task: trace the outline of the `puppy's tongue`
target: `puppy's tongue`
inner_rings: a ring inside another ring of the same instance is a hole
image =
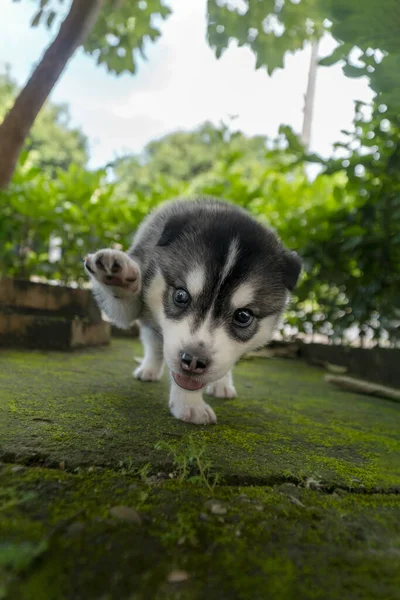
[[[199,390],[204,387],[204,384],[200,382],[200,381],[189,376],[186,376],[175,373],[172,373],[174,379],[178,386],[182,388],[190,391],[194,391]]]

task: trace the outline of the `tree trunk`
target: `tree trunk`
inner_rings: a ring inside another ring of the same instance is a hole
[[[316,86],[316,78],[318,62],[318,48],[319,44],[318,40],[312,41],[311,51],[311,55],[307,89],[305,97],[304,116],[302,134],[302,141],[307,151],[310,145],[315,96]]]
[[[33,72],[25,87],[21,91],[12,107],[0,127],[0,189],[6,188],[12,177],[18,158],[28,134],[39,112],[75,50],[84,42],[95,23],[104,4],[105,0],[73,0],[69,13],[62,24],[56,37],[44,54],[42,59]]]

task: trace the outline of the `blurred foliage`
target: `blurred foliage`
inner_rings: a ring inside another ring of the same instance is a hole
[[[115,244],[128,248],[135,229],[146,214],[163,200],[177,196],[212,195],[223,197],[246,208],[259,219],[275,228],[287,246],[298,251],[304,259],[304,274],[286,318],[292,332],[321,333],[338,342],[350,327],[355,326],[378,341],[388,340],[392,343],[400,337],[400,122],[388,118],[384,106],[376,105],[368,117],[365,108],[358,104],[354,130],[346,132],[347,140],[336,150],[342,156],[325,162],[315,157],[306,157],[302,146],[289,128],[282,127],[278,138],[272,141],[260,136],[251,139],[232,129],[232,124],[215,127],[208,122],[193,132],[177,132],[149,144],[142,154],[118,160],[111,178],[103,171],[92,173],[72,164],[67,172],[58,171],[56,178],[51,179],[31,162],[30,153],[25,155],[8,190],[0,193],[0,270],[10,275],[26,277],[33,274],[65,281],[85,281],[80,259],[89,251]],[[320,162],[324,171],[313,180],[307,177],[305,159]],[[49,238],[62,239],[62,257],[54,261],[49,254]]]
[[[208,41],[219,57],[233,40],[255,52],[257,68],[266,67],[269,73],[283,66],[285,53],[302,48],[307,40],[317,40],[328,30],[339,44],[332,54],[320,61],[327,66],[341,61],[346,75],[353,77],[367,76],[377,96],[372,111],[358,103],[353,127],[330,161],[307,155],[292,130],[283,126],[276,141],[260,136],[248,138],[228,125],[205,124],[191,132],[178,131],[148,144],[141,154],[119,159],[110,171],[86,171],[87,143],[85,136],[70,127],[66,107],[49,105],[41,112],[28,141],[10,187],[0,193],[0,272],[17,277],[37,276],[69,282],[84,282],[81,257],[99,247],[119,245],[126,249],[138,224],[149,211],[163,200],[177,196],[210,195],[223,197],[250,210],[257,218],[275,228],[287,246],[298,251],[304,259],[304,273],[286,318],[292,332],[321,333],[338,342],[352,326],[378,342],[396,343],[400,337],[400,117],[400,14],[396,0],[250,0],[208,0]],[[159,24],[171,13],[161,0],[108,0],[83,49],[113,73],[136,71],[138,54],[144,56],[145,44],[160,37]],[[58,27],[68,8],[62,0],[36,0],[38,7],[31,26]],[[11,105],[17,89],[8,72],[0,78],[0,120]],[[306,166],[311,160],[318,163],[323,171],[311,181]],[[57,258],[53,248],[60,244],[61,256]]]
[[[30,152],[30,160],[34,166],[40,167],[53,177],[58,168],[67,169],[73,163],[85,166],[88,160],[88,142],[86,136],[78,129],[70,127],[69,121],[70,117],[67,106],[48,103],[40,113],[30,133],[25,145],[25,151]],[[19,91],[16,83],[12,78],[10,71],[6,70],[0,77],[0,124],[13,103]]]
[[[345,157],[330,160],[325,163],[326,176],[335,176],[341,172],[346,174],[346,185],[338,195],[340,202],[337,210],[329,216],[329,222],[324,224],[322,218],[314,225],[315,215],[312,207],[306,219],[312,227],[313,238],[301,248],[310,278],[301,289],[306,298],[315,298],[321,310],[319,322],[323,320],[335,324],[335,332],[331,329],[332,336],[355,324],[361,324],[361,336],[372,332],[375,339],[380,339],[387,331],[392,338],[400,338],[400,118],[388,119],[387,108],[383,105],[373,105],[372,115],[367,115],[363,104],[359,102],[356,107],[354,129],[350,132],[343,132],[347,138],[345,142],[335,145]],[[316,281],[325,289],[314,290]],[[294,233],[294,224],[288,224]]]
[[[137,68],[137,58],[138,54],[145,58],[145,50],[146,42],[156,40],[160,37],[159,23],[170,15],[170,8],[164,4],[162,0],[106,0],[105,4],[97,21],[83,45],[84,51],[95,59],[98,65],[103,64],[109,72],[116,74],[124,72],[134,73]],[[51,29],[59,27],[64,17],[68,8],[63,0],[34,0],[39,7],[31,22],[32,28],[41,25]],[[75,0],[75,2],[85,2],[85,0]]]
[[[270,74],[277,68],[282,68],[286,51],[293,52],[303,47],[306,41],[317,39],[327,30],[339,44],[333,53],[320,62],[327,66],[342,61],[344,73],[350,77],[368,76],[371,86],[378,96],[376,100],[387,104],[391,113],[396,114],[400,112],[400,14],[398,0],[239,0],[208,0],[208,38],[211,46],[219,57],[233,39],[241,46],[250,47],[256,57],[256,68],[266,67]]]
[[[34,275],[51,280],[58,279],[64,282],[83,282],[86,278],[82,268],[82,260],[86,253],[94,249],[119,243],[126,248],[130,243],[134,229],[152,207],[163,199],[156,194],[150,199],[139,194],[127,199],[116,198],[113,184],[108,183],[105,171],[91,172],[72,164],[67,171],[59,170],[56,178],[51,178],[31,162],[29,153],[24,153],[21,159],[11,184],[7,190],[0,192],[0,273],[15,277],[24,278]],[[61,260],[53,260],[51,254],[51,240],[61,243]]]
[[[225,156],[245,156],[250,159],[263,161],[265,155],[267,139],[263,136],[257,136],[248,138],[240,134],[233,134],[229,127],[223,125],[217,128],[209,121],[192,131],[180,131],[172,133],[149,143],[141,154],[134,156],[127,156],[114,162],[114,168],[118,182],[118,192],[124,195],[138,190],[151,194],[154,186],[154,180],[162,180],[165,185],[175,185],[180,182],[190,182],[198,176],[212,170],[215,164]]]

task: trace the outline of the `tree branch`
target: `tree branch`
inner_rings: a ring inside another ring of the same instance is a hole
[[[39,112],[75,50],[84,42],[95,23],[106,0],[73,0],[69,13],[62,24],[56,37],[44,54],[42,59],[32,74],[26,85],[21,91],[11,109],[0,127],[0,189],[4,188],[9,184],[25,140]]]

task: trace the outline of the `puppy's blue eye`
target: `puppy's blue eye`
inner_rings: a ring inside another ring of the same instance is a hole
[[[235,325],[242,327],[248,327],[252,322],[254,317],[252,312],[250,310],[246,309],[239,309],[237,310],[236,310],[233,317]]]
[[[175,290],[174,289],[173,297],[174,303],[178,306],[183,307],[188,305],[190,301],[190,295],[185,289],[179,288]]]

